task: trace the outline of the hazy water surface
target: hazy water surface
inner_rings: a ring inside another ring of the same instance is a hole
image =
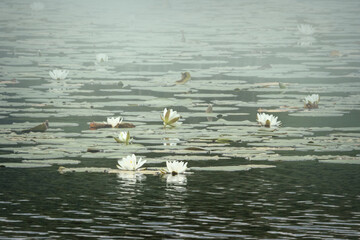
[[[5,239],[74,239],[83,237],[133,239],[300,239],[357,239],[360,234],[360,128],[359,123],[360,111],[360,22],[358,1],[161,1],[50,1],[34,2],[9,0],[0,2],[0,213],[0,238]],[[164,167],[167,160],[186,160],[192,174],[173,176],[94,173],[58,173],[59,166],[70,168],[91,167],[116,168],[117,160],[134,153],[147,160],[146,167]],[[118,117],[137,126],[130,129],[108,128],[89,130],[89,122],[105,122],[107,117]],[[160,117],[164,108],[171,108],[181,113],[182,126],[164,129]],[[257,124],[256,113],[263,112],[276,115],[282,123],[281,127],[268,129]],[[311,94],[320,94],[319,109],[304,109],[303,98]],[[119,144],[114,139],[120,132],[128,130],[134,141],[129,145]],[[55,69],[69,70],[65,80],[53,80],[48,72]],[[46,132],[21,133],[45,121],[50,121]],[[184,84],[175,84],[183,72],[189,72],[192,79]],[[108,62],[97,62],[96,54],[107,54]],[[213,108],[213,113],[206,113],[209,103]],[[220,167],[214,171],[206,167]]]

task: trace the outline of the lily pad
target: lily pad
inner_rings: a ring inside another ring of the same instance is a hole
[[[258,168],[262,169],[269,168],[273,168],[277,166],[271,165],[261,165],[249,164],[251,165],[246,165],[228,166],[222,166],[204,167],[191,167],[191,170],[200,171],[249,171],[247,170]]]
[[[160,174],[160,171],[158,170],[149,170],[143,169],[145,170],[131,171],[127,171],[118,169],[106,168],[87,167],[79,168],[67,168],[60,166],[58,170],[61,173],[72,173],[70,172],[82,173],[86,172],[87,173],[109,173],[113,174],[113,173],[117,174],[126,173],[132,174],[133,173],[139,173],[143,174],[152,175]]]
[[[45,163],[20,163],[6,162],[2,162],[1,164],[0,162],[0,167],[15,168],[34,168],[45,167],[49,167],[52,165]]]
[[[344,164],[360,164],[360,159],[348,159],[342,160],[338,159],[340,160],[319,160],[319,162],[326,163]]]
[[[277,154],[259,154],[255,156],[249,158],[249,160],[256,161],[260,160],[275,161],[303,161],[316,160],[317,158],[317,156],[308,155],[302,156],[284,156]]]
[[[329,155],[327,156],[320,156],[319,158],[319,162],[323,163],[327,163],[344,164],[360,164],[360,156],[355,156],[357,157],[342,155],[343,156]]]
[[[51,159],[49,160],[24,160],[21,162],[26,163],[35,163],[42,164],[59,165],[70,165],[79,164],[80,162],[79,160],[75,160],[59,159]]]
[[[166,156],[157,158],[146,158],[147,162],[150,163],[157,163],[169,161],[175,161],[173,160],[180,161],[209,161],[231,159],[228,157],[221,157],[217,155],[213,155],[209,156],[205,155],[168,155],[170,156]]]

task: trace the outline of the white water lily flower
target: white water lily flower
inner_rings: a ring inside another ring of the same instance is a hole
[[[276,126],[274,127],[276,127],[280,125],[282,123],[279,121],[277,121],[278,117],[275,117],[275,116],[271,114],[271,115],[264,113],[257,113],[257,122],[263,126],[268,127]]]
[[[120,132],[119,137],[120,140],[124,142],[126,142],[128,137],[129,137],[131,136],[127,133],[129,132]]]
[[[175,111],[172,110],[174,109],[169,109],[165,108],[162,116],[160,116],[163,122],[164,126],[170,125],[168,126],[173,126],[173,127],[181,124],[182,123],[177,121],[180,119],[180,115]]]
[[[44,9],[44,4],[40,2],[33,2],[30,6],[31,9],[35,11],[40,11]]]
[[[297,27],[300,33],[306,35],[312,35],[315,31],[315,30],[312,25],[308,24],[299,24],[301,25],[297,25]]]
[[[115,118],[116,117],[108,117],[107,120],[107,122],[103,122],[110,125],[112,125],[113,129],[114,128],[123,121],[123,118],[119,117]]]
[[[139,169],[146,161],[147,160],[142,160],[142,158],[139,158],[138,162],[135,154],[131,154],[133,155],[129,155],[121,160],[118,160],[118,164],[117,167],[122,170],[135,171]]]
[[[67,76],[69,72],[68,70],[62,70],[56,69],[52,71],[49,71],[49,75],[50,75],[52,79],[57,80],[64,80]]]
[[[174,160],[175,161],[166,161],[167,168],[166,171],[168,173],[170,173],[174,175],[184,173],[186,171],[187,167],[187,162],[178,161]]]
[[[96,59],[98,63],[107,62],[108,60],[108,56],[105,54],[97,54],[96,57]]]
[[[307,108],[317,108],[318,106],[318,105],[320,98],[318,94],[311,94],[313,95],[309,95],[305,97],[303,101],[304,103],[304,107]]]
[[[131,138],[130,140],[130,135],[129,131],[127,132],[120,132],[119,137],[114,139],[116,140],[116,141],[120,143],[124,143],[129,144],[132,140]]]

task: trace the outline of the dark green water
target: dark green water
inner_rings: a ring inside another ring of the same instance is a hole
[[[94,174],[72,174],[62,175],[52,173],[57,169],[35,170],[3,169],[1,175],[1,237],[68,238],[93,237],[102,238],[202,238],[222,239],[233,238],[246,238],[250,239],[267,238],[285,239],[308,238],[322,238],[356,239],[359,235],[359,216],[360,212],[359,195],[359,168],[347,165],[307,163],[280,163],[275,169],[244,172],[233,172],[224,174],[220,172],[195,174],[187,177],[187,185],[170,185],[156,176],[149,176],[137,182],[120,179],[114,175]]]

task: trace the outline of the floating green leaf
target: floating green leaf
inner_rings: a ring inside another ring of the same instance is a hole
[[[247,171],[251,169],[260,168],[260,169],[269,168],[273,168],[277,166],[271,165],[261,165],[249,164],[251,165],[246,165],[228,166],[222,166],[204,167],[191,167],[191,170],[200,171]]]
[[[45,163],[20,163],[6,162],[2,162],[1,164],[0,162],[0,167],[13,168],[34,168],[45,167],[49,167],[52,165]]]

